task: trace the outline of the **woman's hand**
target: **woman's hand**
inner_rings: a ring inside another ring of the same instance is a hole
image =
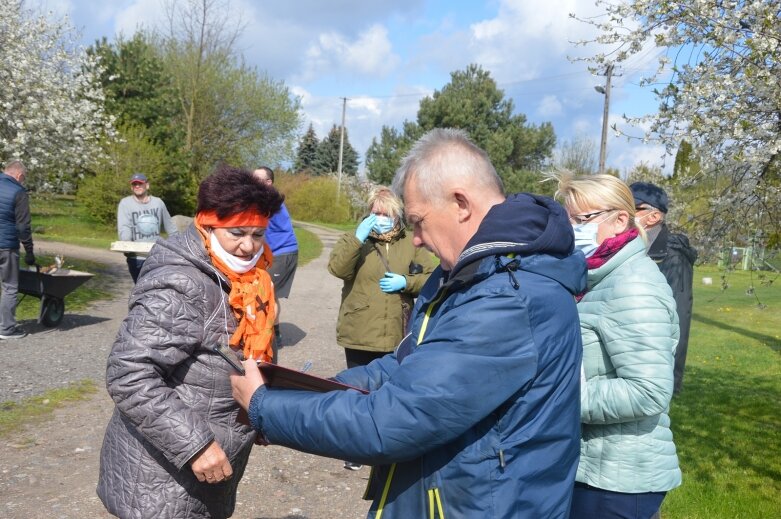
[[[230,376],[233,397],[242,408],[247,412],[250,401],[256,390],[265,383],[257,364],[254,360],[246,360],[242,362],[245,370],[245,375],[243,376],[234,371]]]
[[[216,441],[211,441],[206,447],[193,457],[190,461],[191,468],[199,481],[211,484],[219,483],[230,479],[233,473],[230,463],[225,453]]]
[[[365,218],[358,226],[355,233],[356,238],[361,242],[364,242],[368,237],[370,233],[376,222],[377,216],[372,213]]]

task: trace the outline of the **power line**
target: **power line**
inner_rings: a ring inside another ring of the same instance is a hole
[[[497,88],[504,88],[510,86],[527,83],[531,83],[544,81],[548,81],[581,75],[585,73],[591,74],[586,71],[579,71],[575,72],[559,74],[555,75],[528,79],[497,83]],[[381,95],[354,95],[350,97],[353,99],[389,99],[413,97],[423,98],[430,95],[434,92],[418,92],[414,93]],[[574,91],[579,89],[572,88],[554,91],[546,89],[545,93],[556,92]],[[521,93],[517,95],[539,95],[539,93]],[[340,95],[339,99],[343,99]]]

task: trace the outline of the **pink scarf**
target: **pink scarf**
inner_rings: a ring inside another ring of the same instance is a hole
[[[607,263],[610,259],[628,243],[637,237],[640,232],[635,228],[631,228],[614,237],[604,240],[596,250],[593,255],[586,259],[588,270],[593,270],[602,266]],[[583,293],[576,295],[576,301],[580,301],[587,291],[584,291]]]

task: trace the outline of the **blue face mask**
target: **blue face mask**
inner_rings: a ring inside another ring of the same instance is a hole
[[[599,245],[597,242],[597,236],[599,227],[599,223],[586,223],[582,224],[573,224],[573,228],[575,241],[575,249],[582,251],[587,258],[591,256],[595,252]]]
[[[394,219],[390,217],[382,215],[378,215],[376,219],[375,223],[373,227],[376,233],[381,234],[387,233],[393,229],[395,225]]]

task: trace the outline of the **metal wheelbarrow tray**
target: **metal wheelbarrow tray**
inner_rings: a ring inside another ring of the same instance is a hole
[[[28,270],[20,270],[18,292],[24,295],[28,295],[40,298],[41,303],[38,321],[48,327],[55,327],[62,321],[64,314],[64,297],[93,277],[91,273],[68,269],[56,269],[49,272],[42,272],[38,268],[36,271]]]

